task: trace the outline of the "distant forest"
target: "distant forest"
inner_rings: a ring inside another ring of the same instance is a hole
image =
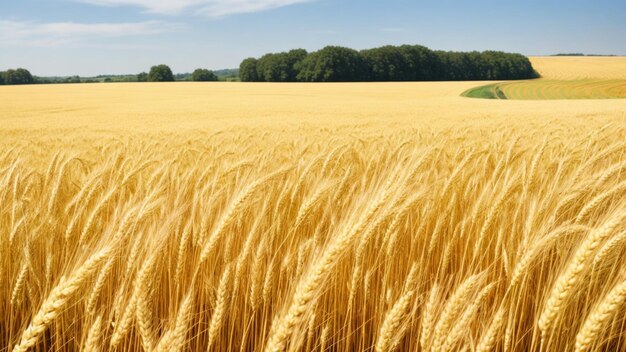
[[[259,58],[247,58],[240,64],[239,75],[241,81],[252,82],[347,82],[370,81],[448,81],[471,80],[504,80],[527,79],[539,77],[528,58],[522,55],[496,51],[466,52],[434,51],[420,45],[405,45],[401,46],[387,46],[359,51],[344,47],[328,46],[318,51],[309,53],[303,49],[297,49],[286,52],[267,54]]]
[[[137,74],[117,75],[100,75],[92,77],[69,76],[45,77],[41,77],[33,76],[27,69],[21,68],[4,71],[0,71],[0,85],[46,84],[64,84],[87,83],[108,83],[162,81],[238,81],[238,69],[226,69],[213,71],[205,69],[198,69],[191,73],[183,73],[173,74],[170,68],[166,65],[158,65],[152,67],[150,71]]]
[[[125,75],[101,75],[93,77],[35,77],[28,70],[21,68],[0,72],[0,85],[79,83],[139,82],[200,81],[290,82],[324,82],[433,81],[488,80],[510,80],[535,78],[539,76],[532,66],[528,58],[520,54],[508,53],[498,51],[470,52],[435,51],[420,45],[405,45],[401,46],[387,46],[359,51],[345,47],[331,46],[310,53],[303,49],[296,49],[286,52],[270,53],[258,58],[248,58],[242,61],[239,68],[214,71],[198,69],[191,73],[173,74],[168,65],[157,65],[152,67],[149,72]]]

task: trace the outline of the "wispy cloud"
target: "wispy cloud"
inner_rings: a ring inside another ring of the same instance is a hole
[[[312,0],[212,0],[207,2],[207,6],[202,8],[197,12],[214,17],[219,17],[233,14],[258,12],[306,2],[310,2]]]
[[[74,0],[74,1],[96,5],[105,6],[133,6],[142,8],[149,12],[170,15],[174,15],[186,12],[190,12],[211,17],[221,17],[235,14],[250,13],[274,9],[295,4],[315,1],[317,0]]]
[[[96,38],[115,38],[131,36],[141,36],[161,34],[167,32],[179,31],[183,29],[183,25],[154,21],[115,23],[89,23],[61,22],[45,23],[29,21],[8,21],[0,20],[0,44],[9,45],[36,46],[53,46],[84,42]]]
[[[77,2],[85,3],[94,5],[111,7],[124,6],[133,6],[142,8],[150,12],[164,14],[178,14],[184,10],[208,3],[207,0],[73,0]]]

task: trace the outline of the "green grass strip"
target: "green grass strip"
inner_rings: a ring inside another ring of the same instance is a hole
[[[460,94],[464,97],[474,98],[489,99],[507,99],[506,95],[499,86],[499,84],[491,84],[478,87],[472,88]]]

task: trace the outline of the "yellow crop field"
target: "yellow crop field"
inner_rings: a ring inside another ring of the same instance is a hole
[[[564,99],[621,99],[626,98],[626,57],[530,57],[534,68],[541,74],[541,79],[505,82],[485,85],[477,88],[472,88],[464,92],[464,96],[488,98],[494,99],[533,100]]]
[[[626,57],[622,56],[610,57],[594,57],[572,56],[557,56],[553,57],[530,57],[531,62],[536,70],[541,74],[543,78],[557,80],[597,79],[626,79]]]
[[[626,349],[626,122],[626,100],[516,101],[469,99],[458,96],[477,82],[427,83],[277,84],[209,83],[95,84],[0,87],[0,351],[393,351],[581,351]]]
[[[626,80],[608,80],[592,79],[570,80],[555,80],[541,79],[536,81],[527,81],[511,83],[504,83],[498,84],[498,88],[504,93],[507,99],[599,99],[626,98]]]

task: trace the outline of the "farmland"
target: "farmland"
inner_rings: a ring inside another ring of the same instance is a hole
[[[158,351],[188,350],[439,351],[617,350],[626,348],[626,283],[624,273],[626,241],[626,99],[550,100],[494,100],[461,98],[460,93],[481,84],[473,81],[402,83],[279,84],[271,83],[147,83],[0,87],[0,283],[0,338],[0,351],[71,351],[75,350]],[[596,58],[579,58],[578,64],[594,72],[536,61],[546,80],[622,80],[618,68],[600,76]]]
[[[543,75],[541,79],[495,83],[467,90],[462,95],[479,98],[496,99],[531,100],[558,99],[619,99],[626,98],[626,57],[535,57],[531,59],[534,67]]]
[[[626,79],[626,57],[531,57],[531,62],[544,78],[558,80],[597,79]]]

